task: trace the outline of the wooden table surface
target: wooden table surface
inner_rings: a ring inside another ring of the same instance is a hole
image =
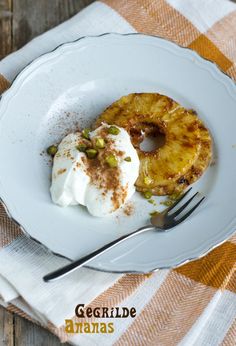
[[[68,19],[84,7],[93,2],[95,0],[0,0],[0,59],[13,51],[18,49],[34,37]],[[54,346],[61,345],[57,338],[46,330],[14,314],[7,312],[4,308],[0,307],[0,346]],[[62,344],[66,346],[67,344]]]
[[[95,0],[0,0],[0,59],[13,51],[18,49],[34,37],[55,26],[72,16],[84,7],[93,2]],[[4,308],[0,307],[0,346],[54,346],[61,345],[57,338],[46,330],[14,314],[7,312]],[[66,346],[67,344],[62,344]]]

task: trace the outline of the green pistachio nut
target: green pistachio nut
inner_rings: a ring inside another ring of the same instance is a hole
[[[82,137],[86,139],[90,139],[90,129],[89,128],[85,128],[82,132]]]
[[[47,152],[50,156],[54,157],[58,150],[58,147],[56,145],[52,145],[47,148]]]
[[[81,152],[85,152],[87,148],[86,144],[82,143],[80,144],[76,147],[77,150]]]
[[[114,168],[118,166],[118,162],[117,158],[113,155],[112,154],[108,156],[107,156],[105,160],[108,165],[112,168]]]
[[[96,149],[87,149],[86,152],[86,154],[89,159],[93,159],[97,156],[98,152]]]
[[[114,135],[118,135],[120,133],[120,129],[115,126],[110,126],[108,129],[108,133]]]
[[[152,196],[152,192],[150,191],[145,191],[143,194],[146,199],[150,199]]]
[[[97,149],[101,149],[105,148],[105,142],[103,138],[97,138],[95,141],[95,146]]]

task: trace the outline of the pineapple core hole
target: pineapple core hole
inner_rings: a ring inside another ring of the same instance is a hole
[[[145,136],[143,140],[140,144],[140,149],[145,152],[150,152],[154,151],[163,146],[164,146],[165,142],[165,135],[159,132],[157,134],[153,135],[150,134],[150,135]]]

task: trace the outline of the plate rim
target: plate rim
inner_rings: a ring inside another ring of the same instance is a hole
[[[232,78],[219,66],[213,61],[203,57],[200,54],[188,47],[185,47],[174,42],[170,40],[157,35],[152,35],[138,32],[124,33],[110,32],[106,32],[98,35],[86,35],[78,38],[74,40],[65,42],[58,45],[53,49],[47,52],[41,54],[36,58],[30,61],[13,79],[9,88],[0,94],[0,104],[5,96],[14,86],[18,80],[32,65],[37,63],[40,59],[48,55],[49,56],[58,50],[62,47],[75,43],[82,40],[95,38],[96,39],[105,36],[141,36],[154,38],[161,40],[166,41],[174,46],[186,51],[199,59],[202,63],[206,62],[214,67],[214,69],[224,75],[230,83],[232,83],[233,87],[236,87],[236,81]],[[97,271],[102,272],[118,274],[144,274],[153,273],[157,271],[162,269],[166,270],[169,269],[173,269],[199,259],[207,255],[208,253],[224,243],[236,232],[236,230],[232,225],[232,231],[229,232],[223,240],[218,241],[216,240],[213,244],[203,251],[198,255],[181,260],[174,265],[160,266],[147,271],[145,270],[111,270],[103,268],[87,265],[83,266],[86,268]],[[52,250],[40,241],[33,237],[17,220],[9,210],[7,204],[4,200],[0,194],[0,200],[9,219],[15,223],[21,230],[25,236],[42,246],[48,251],[52,254],[65,259],[72,261],[70,258]],[[229,222],[235,224],[236,218],[236,213],[233,222]]]

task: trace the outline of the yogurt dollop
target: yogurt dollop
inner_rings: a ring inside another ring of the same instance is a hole
[[[130,137],[126,130],[117,126],[110,126],[106,124],[102,124],[99,128],[89,133],[89,140],[84,138],[81,132],[72,133],[66,136],[58,146],[58,150],[54,158],[52,173],[52,182],[50,190],[53,202],[63,207],[80,204],[87,207],[88,211],[94,216],[101,217],[109,215],[121,207],[131,198],[135,191],[134,185],[139,173],[139,159],[136,151],[131,142]],[[110,131],[111,127],[116,129],[116,131]],[[92,149],[93,157],[90,154]]]

